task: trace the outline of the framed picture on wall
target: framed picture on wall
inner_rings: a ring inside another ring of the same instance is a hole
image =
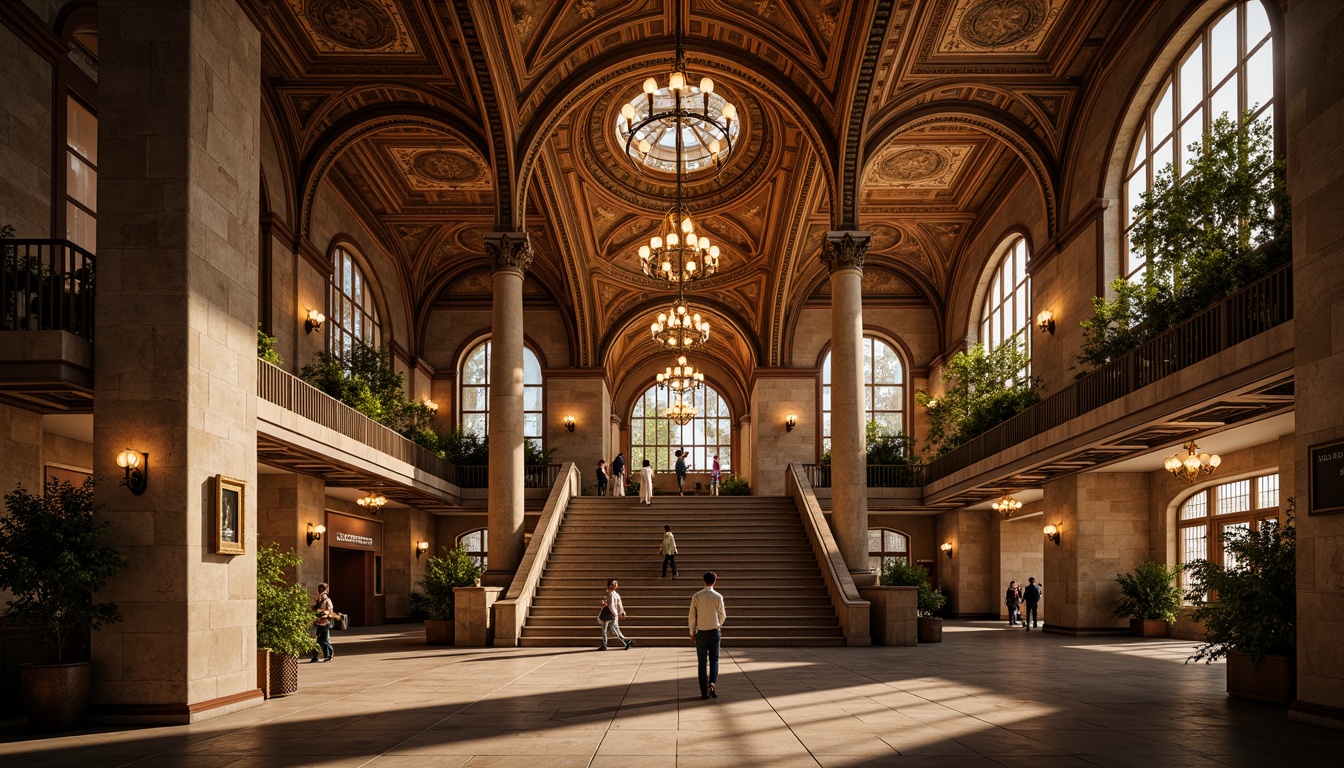
[[[1309,447],[1309,515],[1344,513],[1344,440],[1338,440]]]
[[[216,554],[245,554],[245,481],[221,475],[216,476],[215,524],[216,530]]]

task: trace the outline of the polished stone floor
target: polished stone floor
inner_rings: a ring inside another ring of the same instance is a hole
[[[0,724],[0,767],[36,766],[242,768],[257,766],[447,766],[669,768],[673,766],[877,768],[881,766],[1097,766],[1141,768],[1239,766],[1344,766],[1344,734],[1287,721],[1283,709],[1227,700],[1223,665],[1182,664],[1193,644],[1180,641],[1066,637],[1024,632],[988,622],[948,622],[943,644],[906,648],[804,649],[724,649],[718,700],[699,700],[693,647],[594,652],[590,649],[464,649],[425,647],[418,626],[401,625],[336,634],[337,658],[332,664],[303,664],[299,693],[249,710],[191,726],[132,729],[92,729],[58,737],[35,738],[17,721]]]

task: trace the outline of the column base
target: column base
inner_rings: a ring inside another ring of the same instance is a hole
[[[234,694],[194,704],[144,704],[94,705],[89,707],[86,720],[100,724],[133,725],[185,725],[203,721],[260,705],[264,702],[263,693],[260,689],[251,689]]]

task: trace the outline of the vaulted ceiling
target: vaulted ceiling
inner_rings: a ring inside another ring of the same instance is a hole
[[[784,323],[823,282],[818,255],[825,230],[857,225],[875,233],[868,261],[896,294],[921,296],[940,314],[969,240],[1013,187],[1026,178],[1039,192],[1052,234],[1056,228],[1059,171],[1085,90],[1115,46],[1115,36],[1144,8],[1127,0],[727,0],[245,0],[263,32],[268,117],[294,180],[290,208],[305,234],[318,181],[332,182],[398,260],[413,307],[427,313],[457,281],[484,267],[483,232],[502,229],[529,231],[538,255],[529,276],[574,319],[572,365],[626,367],[654,352],[641,338],[670,293],[642,274],[635,251],[671,203],[672,177],[640,170],[625,156],[614,131],[620,110],[650,74],[664,82],[672,57],[676,2],[686,17],[686,53],[691,79],[710,75],[742,114],[743,139],[720,171],[692,175],[687,186],[688,203],[724,251],[720,272],[698,285],[693,297],[717,321],[715,358],[748,376],[753,367],[789,364]]]

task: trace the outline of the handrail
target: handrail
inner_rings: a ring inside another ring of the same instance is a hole
[[[870,488],[922,488],[925,484],[925,465],[916,463],[910,464],[867,464],[866,486]],[[822,488],[831,487],[831,464],[802,464],[809,483],[813,488]]]
[[[549,488],[553,486],[561,471],[562,464],[539,464],[524,466],[524,489]],[[466,489],[488,488],[489,483],[488,465],[462,465],[457,467],[458,487]]]
[[[0,239],[0,330],[64,330],[92,342],[94,330],[94,255],[69,241],[56,239]]]
[[[1292,319],[1293,315],[1293,274],[1291,264],[1285,264],[1226,298],[1085,375],[1072,384],[928,463],[924,482],[932,483],[1120,398]]]
[[[557,466],[556,478],[521,562],[504,597],[494,603],[495,646],[516,646],[534,598],[570,500],[582,493],[581,474],[573,461]]]
[[[870,625],[870,603],[861,597],[835,540],[801,464],[791,462],[785,472],[786,491],[793,497],[822,573],[823,579],[840,623],[847,646],[865,646],[871,644]]]

